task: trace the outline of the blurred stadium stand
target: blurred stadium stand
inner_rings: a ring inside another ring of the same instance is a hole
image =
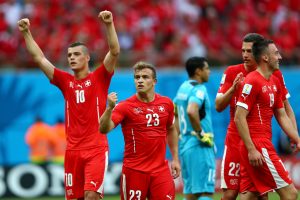
[[[66,52],[69,44],[78,40],[86,43],[92,54],[92,62],[99,62],[99,58],[103,58],[107,48],[104,33],[101,29],[102,25],[97,18],[99,11],[107,9],[113,12],[122,52],[120,56],[120,66],[126,67],[131,66],[138,60],[150,61],[158,67],[171,66],[180,66],[187,57],[192,55],[207,56],[213,66],[222,66],[239,62],[241,58],[241,41],[244,35],[249,32],[257,32],[274,40],[282,52],[284,65],[300,65],[300,56],[299,52],[300,46],[300,0],[166,0],[103,0],[99,1],[89,0],[0,0],[0,68],[10,67],[14,69],[27,68],[36,68],[24,47],[24,42],[17,29],[17,22],[20,18],[27,17],[31,20],[32,33],[48,58],[59,67],[66,66]]]

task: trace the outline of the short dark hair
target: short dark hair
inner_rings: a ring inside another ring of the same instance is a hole
[[[142,61],[140,61],[136,63],[133,67],[134,72],[144,69],[149,69],[151,70],[153,75],[153,79],[157,80],[155,79],[157,79],[156,72],[156,70],[154,66],[152,64]]]
[[[264,39],[265,38],[261,35],[257,33],[249,33],[245,35],[243,39],[243,42],[257,42]]]
[[[78,46],[82,46],[82,50],[84,54],[88,55],[89,53],[89,51],[86,45],[84,44],[86,43],[79,42],[75,42],[71,44],[70,43],[69,48],[77,47]]]
[[[203,69],[204,65],[205,67],[205,62],[207,62],[207,59],[203,57],[199,57],[195,56],[196,57],[191,57],[187,60],[185,64],[186,70],[188,74],[189,77],[191,77],[195,75],[195,72],[197,68]]]
[[[252,51],[254,59],[255,59],[256,63],[259,63],[260,60],[262,55],[264,54],[269,47],[269,43],[270,44],[274,43],[274,41],[269,39],[264,39],[257,42],[254,42],[252,47]]]

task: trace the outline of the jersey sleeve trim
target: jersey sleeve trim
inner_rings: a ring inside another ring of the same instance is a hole
[[[244,103],[240,102],[236,102],[238,103],[236,105],[244,108],[248,110],[248,105]]]

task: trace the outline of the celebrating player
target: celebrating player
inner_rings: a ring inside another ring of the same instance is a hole
[[[175,188],[173,178],[177,178],[180,173],[180,167],[178,157],[178,135],[174,123],[174,107],[172,101],[167,97],[162,96],[156,93],[154,88],[157,81],[155,68],[151,64],[143,62],[137,62],[134,67],[134,80],[137,93],[126,100],[121,102],[115,107],[117,99],[116,93],[109,94],[108,99],[108,106],[100,119],[100,132],[107,133],[121,123],[125,144],[125,148],[123,165],[120,189],[121,193],[121,199],[134,199],[145,200],[146,198],[150,200],[167,199],[175,200]],[[167,160],[165,159],[166,149],[166,140],[168,143],[173,159],[171,165],[172,175],[170,172]]]
[[[65,155],[65,190],[67,199],[96,199],[103,198],[104,175],[105,175],[108,162],[108,145],[106,136],[99,133],[99,117],[105,109],[106,99],[108,92],[108,88],[110,83],[120,50],[117,35],[114,26],[112,13],[109,11],[101,11],[98,16],[99,20],[103,22],[106,28],[106,34],[109,50],[104,59],[102,64],[94,72],[90,72],[88,64],[90,57],[87,47],[82,43],[78,42],[71,44],[68,49],[68,63],[75,75],[72,75],[57,68],[51,63],[47,59],[33,38],[29,28],[30,24],[29,19],[21,19],[18,23],[19,29],[25,40],[27,49],[39,67],[53,84],[57,86],[63,93],[65,100],[65,113],[66,125],[67,147]]]

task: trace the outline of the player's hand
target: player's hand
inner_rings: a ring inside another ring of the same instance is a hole
[[[108,103],[108,107],[112,109],[115,107],[117,100],[118,102],[117,93],[116,92],[112,92],[108,95],[107,99]]]
[[[291,141],[291,146],[294,154],[295,153],[296,153],[300,151],[300,139],[299,136],[297,141]]]
[[[241,83],[243,79],[243,73],[241,72],[238,74],[237,75],[234,80],[232,86],[234,89],[234,90],[238,88]]]
[[[204,133],[202,129],[201,133],[194,131],[191,132],[192,135],[196,136],[199,141],[203,144],[207,146],[212,147],[214,144],[214,137],[212,133]]]
[[[252,149],[254,150],[248,151],[248,157],[249,161],[252,166],[257,167],[262,166],[265,161],[264,157],[262,155],[257,149]]]
[[[98,16],[99,19],[106,24],[109,24],[113,22],[113,17],[111,12],[106,10],[105,11],[101,11]]]
[[[177,160],[173,160],[171,163],[171,171],[173,179],[175,179],[179,177],[181,172],[181,169],[180,164],[178,160],[177,158]]]
[[[18,21],[18,27],[21,32],[25,32],[29,30],[30,22],[28,18],[25,18]]]

